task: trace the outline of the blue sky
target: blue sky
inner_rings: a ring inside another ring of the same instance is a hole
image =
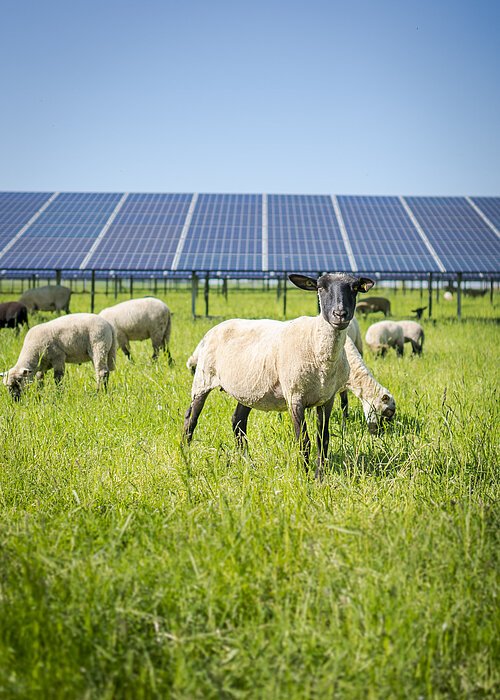
[[[252,2],[117,0],[0,0],[0,190],[162,191],[449,195],[500,195],[500,1],[325,1]]]

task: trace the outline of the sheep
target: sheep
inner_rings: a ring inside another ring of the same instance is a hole
[[[394,347],[398,355],[402,357],[404,350],[404,340],[403,329],[397,323],[389,321],[380,321],[370,326],[367,331],[365,336],[365,340],[370,349],[376,354],[380,354],[384,357],[389,347]]]
[[[45,372],[53,367],[55,383],[59,384],[64,376],[66,363],[83,363],[91,360],[94,364],[98,390],[102,382],[107,389],[109,372],[115,369],[116,347],[116,336],[113,326],[97,315],[88,313],[79,313],[71,316],[66,316],[32,327],[26,335],[17,363],[7,373],[2,373],[3,382],[15,400],[19,400],[25,383],[33,378],[34,373],[42,383]]]
[[[415,317],[419,320],[422,318],[423,314],[423,313],[427,308],[427,306],[423,307],[418,307],[412,310],[411,309],[412,313],[415,313]]]
[[[350,369],[350,373],[346,386],[351,392],[361,400],[368,428],[371,433],[376,433],[382,420],[392,420],[396,409],[395,400],[391,393],[377,381],[363,361],[362,357],[355,344],[348,335],[345,345],[345,350]],[[347,401],[342,406],[345,419],[347,416]]]
[[[350,336],[349,330],[353,321],[351,321],[345,343],[345,350],[349,366],[349,378],[345,388],[341,393],[341,399],[346,395],[348,389],[361,400],[369,430],[372,434],[376,432],[382,419],[392,420],[396,409],[395,401],[391,393],[384,387],[378,383],[364,363],[361,354]],[[198,362],[199,354],[205,345],[201,342],[187,361],[187,368],[194,373]],[[344,418],[348,416],[348,404],[342,400],[342,406]],[[243,430],[243,434],[237,435],[241,442],[246,438]]]
[[[422,352],[424,340],[424,330],[420,324],[411,320],[399,321],[396,323],[403,329],[404,342],[411,342],[412,350],[414,354],[421,354]]]
[[[47,311],[59,311],[63,310],[67,313],[70,313],[69,305],[71,294],[71,289],[60,285],[49,285],[45,286],[29,289],[20,296],[19,302],[24,303],[30,312],[38,310]]]
[[[15,328],[18,334],[20,326],[24,324],[29,328],[28,319],[28,311],[27,307],[19,302],[14,301],[12,302],[8,302],[0,303],[0,328]]]
[[[165,350],[167,355],[169,364],[173,363],[169,348],[169,343],[171,331],[171,313],[167,305],[159,299],[152,297],[129,300],[104,309],[98,314],[114,325],[117,336],[117,343],[127,358],[131,360],[130,341],[151,338],[153,349],[153,359],[157,358],[161,348]]]
[[[391,308],[390,301],[383,297],[367,297],[361,302],[357,305],[356,310],[366,316],[368,313],[372,313],[382,311],[385,317],[389,316],[391,312]]]
[[[207,332],[195,351],[197,362],[191,392],[192,400],[185,414],[184,437],[190,443],[206,398],[212,389],[219,387],[239,402],[232,418],[233,431],[239,445],[246,441],[246,430],[248,415],[253,408],[265,411],[289,411],[306,466],[309,460],[310,443],[305,420],[305,408],[317,407],[318,425],[317,441],[318,453],[316,478],[321,478],[329,444],[329,419],[336,392],[346,384],[349,374],[349,367],[344,349],[347,327],[354,314],[357,292],[367,292],[374,284],[373,280],[344,273],[322,274],[318,279],[296,274],[289,275],[290,281],[301,289],[318,292],[320,312],[316,317],[302,317],[289,321],[232,319],[219,324]]]

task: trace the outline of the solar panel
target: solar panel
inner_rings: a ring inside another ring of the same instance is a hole
[[[500,197],[471,197],[472,200],[486,216],[493,225],[498,229],[500,229]]]
[[[326,195],[268,195],[268,268],[272,270],[311,272],[352,270],[339,225],[336,218],[331,198]]]
[[[191,194],[134,193],[128,196],[105,235],[85,267],[97,270],[107,269],[112,270],[135,269],[167,270],[171,268],[176,249],[192,198]]]
[[[238,270],[262,270],[262,199],[260,195],[234,194],[203,194],[198,197],[177,269],[225,271]]]
[[[53,268],[73,268],[78,267],[102,229],[120,198],[120,194],[94,193],[61,193],[27,230],[1,260],[2,267],[30,267],[34,269]]]
[[[9,242],[51,196],[51,193],[7,192],[0,192],[0,252]]]
[[[358,270],[388,272],[396,270],[403,272],[439,271],[439,267],[416,229],[398,197],[392,196],[338,196],[337,198]]]
[[[495,234],[463,197],[404,197],[447,271],[452,272],[494,272],[498,270],[500,258],[500,241]]]

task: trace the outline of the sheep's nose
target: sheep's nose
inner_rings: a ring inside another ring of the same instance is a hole
[[[338,322],[344,322],[348,320],[348,313],[346,310],[340,309],[341,310],[336,310],[332,311],[332,317]]]

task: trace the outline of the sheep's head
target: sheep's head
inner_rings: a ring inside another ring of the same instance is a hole
[[[373,287],[374,281],[368,278],[355,276],[348,273],[330,273],[321,275],[318,279],[296,274],[289,275],[290,281],[301,289],[318,292],[322,317],[333,327],[339,330],[346,329],[353,317],[356,305],[357,294],[366,292]]]
[[[27,368],[17,368],[15,367],[2,374],[4,384],[7,388],[14,400],[19,400],[24,386],[31,376],[33,372]]]
[[[393,396],[385,388],[383,393],[374,398],[371,402],[363,401],[363,407],[368,427],[370,433],[376,434],[383,423],[392,421],[394,417],[396,409],[396,404]]]

